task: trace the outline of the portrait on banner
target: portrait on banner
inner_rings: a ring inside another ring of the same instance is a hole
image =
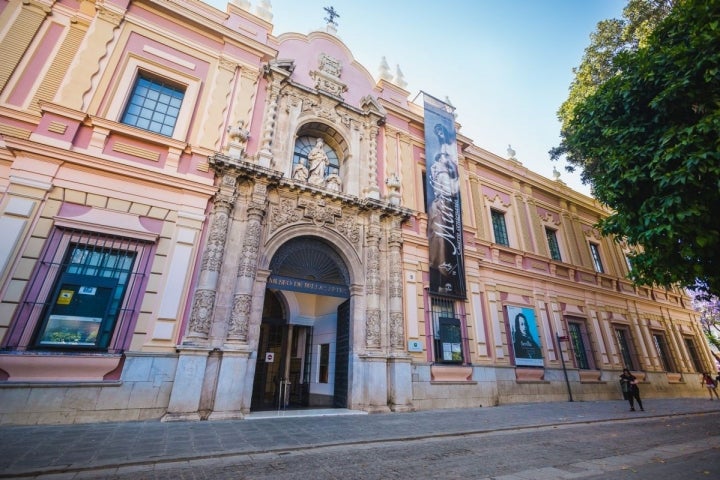
[[[425,97],[426,188],[427,199],[430,287],[432,293],[463,298],[465,297],[461,206],[459,189],[458,152],[453,111],[452,107],[426,94]]]
[[[529,308],[514,306],[506,306],[510,329],[515,362],[517,366],[543,366],[543,357],[534,310]]]

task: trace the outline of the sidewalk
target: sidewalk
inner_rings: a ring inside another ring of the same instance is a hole
[[[167,422],[153,421],[41,426],[0,426],[0,479],[70,471],[78,471],[185,459],[291,450],[301,448],[345,444],[359,444],[380,441],[412,439],[435,436],[477,433],[528,427],[629,419],[658,416],[695,414],[720,411],[720,401],[710,401],[706,398],[683,398],[679,399],[648,399],[644,400],[645,412],[629,412],[627,401],[565,402],[510,405],[492,407],[367,415],[349,411],[316,412],[337,414],[314,416],[290,416],[291,412],[275,417],[251,415],[247,420],[189,422]]]

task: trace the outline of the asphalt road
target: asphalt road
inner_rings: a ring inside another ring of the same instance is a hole
[[[371,441],[331,446],[311,446],[261,453],[229,455],[122,466],[117,468],[50,474],[24,478],[63,480],[95,479],[132,480],[144,479],[191,480],[205,479],[301,480],[474,479],[515,480],[544,479],[624,479],[647,480],[720,479],[720,411],[678,416],[625,418],[583,423],[520,427],[514,429],[466,434],[460,433],[428,438]]]

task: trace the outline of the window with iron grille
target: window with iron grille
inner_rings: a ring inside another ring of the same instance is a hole
[[[590,350],[591,344],[585,322],[579,321],[568,321],[568,331],[572,348],[575,358],[576,367],[580,369],[594,369],[595,367],[594,361],[591,349]]]
[[[558,242],[557,237],[556,231],[550,228],[546,228],[545,231],[549,249],[550,255],[553,260],[562,261],[562,259]]]
[[[166,136],[172,136],[180,111],[185,93],[185,88],[145,73],[141,72],[136,79],[130,99],[125,109],[121,122],[136,127]]]
[[[696,344],[693,338],[685,337],[684,340],[687,349],[690,356],[691,365],[694,372],[700,372],[705,370],[702,367],[702,363],[697,349]]]
[[[600,273],[604,273],[604,268],[602,263],[598,244],[590,242],[589,245],[590,250],[594,267],[596,272]]]
[[[636,370],[638,366],[634,360],[633,352],[630,340],[630,331],[625,327],[619,327],[615,326],[615,334],[622,359],[624,364],[624,368],[627,368],[631,370]]]
[[[667,372],[675,372],[676,370],[669,351],[666,339],[664,334],[660,332],[653,332],[652,336],[654,345],[663,370]]]
[[[431,310],[434,338],[435,361],[441,363],[454,363],[458,364],[463,363],[465,359],[464,350],[463,326],[461,320],[455,315],[455,303],[453,300],[441,298],[431,298]]]
[[[505,219],[504,213],[493,209],[491,211],[491,217],[495,243],[506,246],[509,246],[509,241]]]
[[[132,329],[139,313],[141,298],[151,267],[150,259],[154,244],[146,241],[71,229],[56,228],[52,233],[25,292],[23,300],[15,316],[5,347],[13,349],[91,350],[115,352],[124,350],[129,345]]]

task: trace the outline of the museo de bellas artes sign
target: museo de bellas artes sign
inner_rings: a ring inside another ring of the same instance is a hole
[[[465,298],[462,213],[459,187],[458,156],[453,107],[429,95],[424,93],[424,115],[426,162],[426,179],[430,276],[430,293],[439,295]]]

